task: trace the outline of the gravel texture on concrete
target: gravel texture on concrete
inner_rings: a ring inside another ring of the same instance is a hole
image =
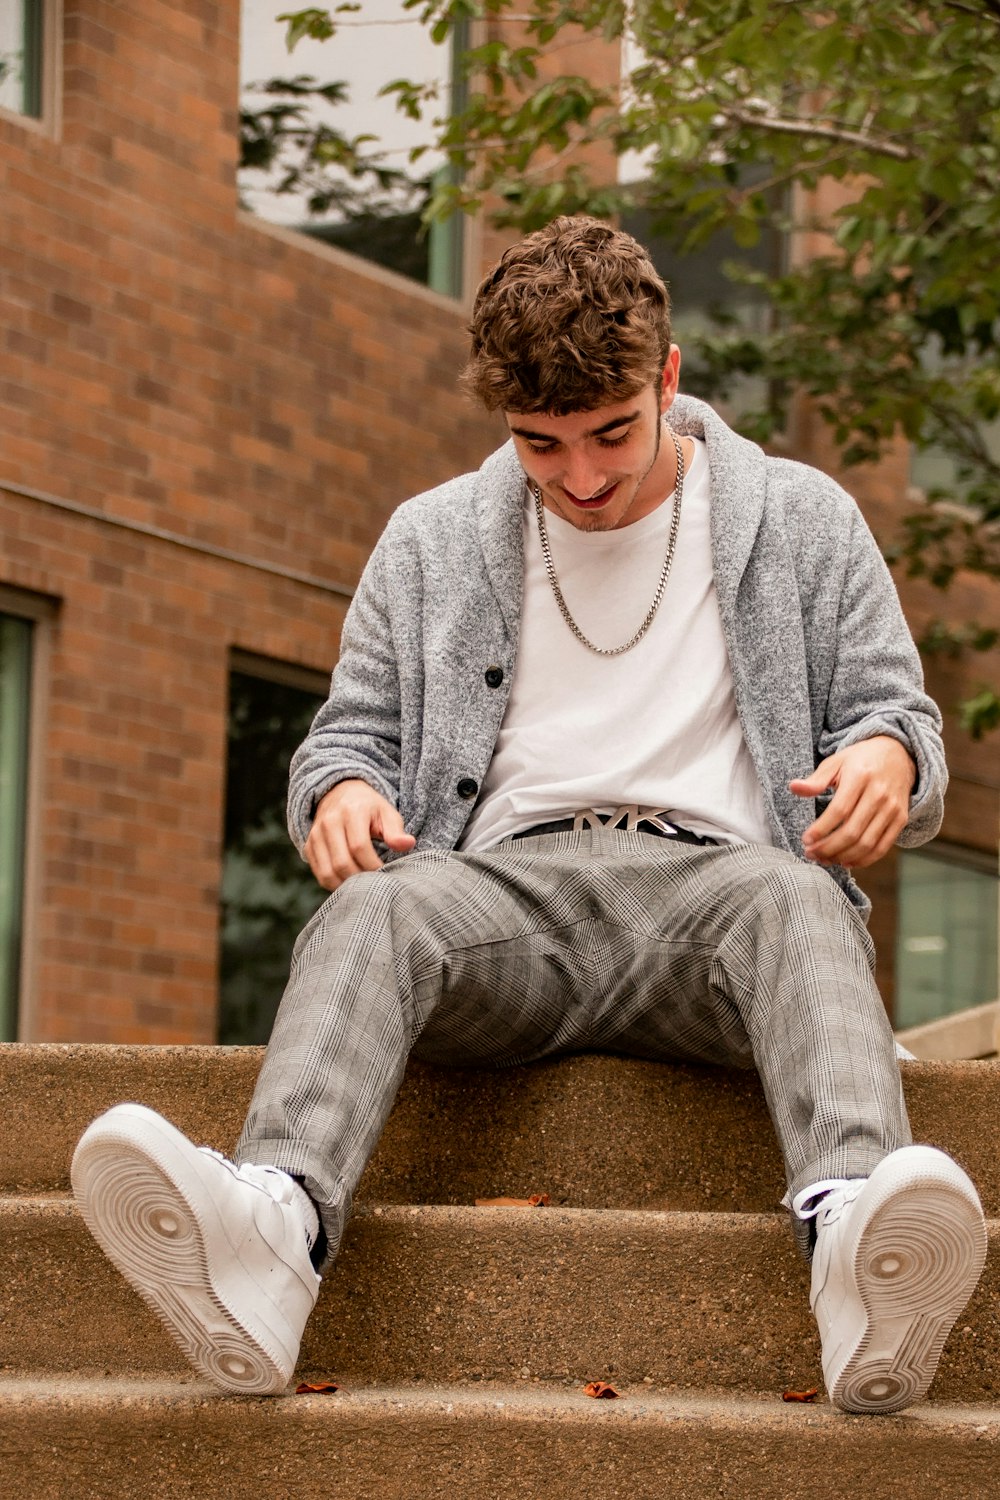
[[[459,1388],[338,1391],[335,1395],[246,1400],[216,1396],[204,1387],[145,1382],[0,1382],[0,1465],[6,1492],[40,1500],[204,1500],[298,1500],[318,1494],[329,1500],[621,1500],[836,1500],[863,1495],[866,1500],[982,1500],[996,1493],[1000,1414],[995,1408],[966,1411],[919,1406],[896,1417],[845,1417],[825,1405],[794,1405],[704,1391],[696,1396],[625,1387],[620,1400],[593,1401],[577,1389],[489,1387],[472,1393]]]
[[[752,1074],[588,1055],[505,1072],[410,1067],[378,1151],[365,1176],[339,1264],[325,1282],[303,1345],[298,1378],[337,1381],[336,1395],[251,1400],[223,1397],[193,1377],[156,1320],[93,1244],[67,1192],[71,1150],[89,1120],[114,1103],[135,1098],[160,1110],[198,1141],[231,1151],[262,1059],[260,1049],[56,1045],[0,1047],[0,1469],[3,1491],[30,1500],[293,1499],[316,1494],[327,1500],[682,1500],[829,1500],[856,1495],[977,1500],[1000,1491],[1000,1224],[993,1224],[986,1274],[946,1346],[931,1398],[896,1418],[848,1418],[819,1404],[782,1404],[781,1391],[820,1386],[818,1338],[807,1305],[807,1275],[777,1204],[784,1186],[760,1085]],[[907,1064],[902,1071],[915,1137],[949,1149],[975,1177],[989,1214],[1000,1212],[1000,1166],[995,1149],[1000,1063]],[[472,1207],[475,1199],[548,1193],[546,1208]],[[581,1389],[587,1380],[613,1381],[621,1400],[589,1400]]]
[[[359,1202],[467,1204],[480,1197],[547,1191],[555,1203],[580,1207],[769,1212],[785,1191],[781,1163],[757,1077],[742,1071],[587,1055],[505,1070],[450,1070],[411,1062],[383,1138],[359,1188]],[[238,1136],[262,1056],[258,1048],[152,1047],[69,1044],[0,1044],[0,1192],[39,1193],[68,1190],[69,1162],[77,1139],[92,1118],[116,1102],[135,1099],[160,1111],[198,1142],[230,1152]],[[995,1122],[1000,1116],[1000,1060],[962,1063],[904,1063],[903,1080],[915,1139],[940,1146],[958,1159],[977,1183],[987,1215],[1000,1216],[1000,1154],[995,1149]]]
[[[781,1215],[666,1214],[616,1210],[390,1207],[358,1211],[337,1266],[325,1281],[303,1343],[299,1374],[369,1385],[422,1382],[621,1379],[768,1393],[820,1384],[818,1336],[808,1308],[808,1274]],[[181,1372],[184,1362],[153,1316],[93,1243],[71,1203],[60,1199],[0,1203],[0,1369],[27,1371]],[[939,1401],[1000,1401],[1000,1226],[995,1226],[984,1278],[949,1339],[933,1390]]]

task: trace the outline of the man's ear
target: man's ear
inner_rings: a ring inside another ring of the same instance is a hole
[[[660,403],[661,413],[666,413],[673,402],[678,392],[681,361],[681,353],[678,346],[672,344],[663,368]]]

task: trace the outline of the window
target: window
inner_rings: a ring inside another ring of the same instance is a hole
[[[47,40],[45,36],[45,0],[15,0],[0,7],[0,106],[15,113],[34,118],[42,118],[44,99],[44,47]]]
[[[285,44],[285,24],[276,18],[290,9],[280,0],[243,0],[241,38],[242,119],[240,188],[243,205],[265,219],[353,253],[454,297],[462,295],[463,216],[457,215],[425,232],[420,217],[438,174],[446,170],[440,153],[429,150],[414,163],[409,162],[410,149],[431,142],[432,126],[405,117],[379,90],[402,76],[437,89],[441,114],[465,87],[458,62],[463,46],[435,45],[416,11],[404,7],[403,0],[367,0],[359,14],[335,14],[336,36],[325,42],[303,40],[289,57]],[[303,153],[301,137],[319,125],[331,132],[319,148],[327,163],[318,169]],[[358,159],[372,160],[373,170],[357,173],[335,163],[353,161],[355,149]],[[293,87],[281,90],[276,80],[283,80]]]
[[[772,393],[767,380],[743,374],[729,381],[724,397],[705,387],[705,372],[699,368],[696,351],[684,341],[715,331],[721,325],[759,335],[767,331],[771,307],[761,288],[728,279],[725,270],[728,263],[776,277],[784,269],[787,252],[787,235],[766,225],[757,244],[750,249],[738,246],[728,231],[717,233],[696,251],[683,255],[671,243],[653,230],[650,213],[637,209],[621,216],[621,226],[647,248],[655,266],[667,283],[675,304],[672,316],[673,334],[684,355],[683,388],[687,394],[707,396],[726,418],[734,419],[747,410],[769,408]],[[766,176],[765,168],[759,168],[759,177]]]
[[[259,1044],[267,1041],[288,974],[291,951],[298,933],[326,896],[288,838],[285,814],[289,762],[326,695],[327,684],[320,674],[240,652],[233,657],[230,681],[221,927],[219,1041],[224,1044]]]
[[[910,446],[910,483],[924,492],[941,491],[954,493],[957,485],[960,498],[964,485],[959,462],[960,446],[951,451],[936,444],[925,448]],[[946,355],[940,339],[935,337],[926,343],[921,353],[921,362],[925,372],[932,376],[954,381],[957,386],[969,389],[975,384],[982,369],[982,362],[974,356],[960,357]],[[978,433],[987,462],[1000,463],[1000,419],[989,422],[980,421],[965,434],[959,428],[957,435],[966,437],[966,443]]]
[[[31,620],[4,613],[0,615],[0,1041],[16,1041],[18,1033],[19,996],[23,939],[24,885],[33,624]]]
[[[899,858],[899,919],[897,947],[895,1026],[898,1030],[993,1001],[998,997],[998,904],[1000,893],[996,859],[938,844],[928,851],[901,851]]]

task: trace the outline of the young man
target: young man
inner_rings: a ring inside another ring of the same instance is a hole
[[[467,385],[491,409],[502,409],[512,438],[479,469],[399,507],[371,558],[348,616],[330,697],[291,764],[289,828],[321,884],[335,893],[304,930],[234,1164],[196,1147],[148,1109],[122,1104],[92,1124],[74,1155],[73,1183],[89,1227],[202,1371],[230,1391],[280,1392],[290,1377],[323,1269],[334,1259],[359,1176],[381,1133],[410,1052],[447,1064],[512,1063],[586,1049],[757,1066],[784,1158],[794,1230],[812,1265],[812,1293],[830,1399],[849,1411],[897,1411],[928,1389],[946,1336],[982,1270],[986,1234],[976,1191],[956,1163],[930,1147],[911,1146],[891,1032],[873,978],[866,903],[849,872],[935,834],[946,782],[939,727],[890,578],[853,501],[827,477],[741,440],[705,404],[678,397],[679,352],[671,342],[667,291],[637,242],[591,219],[562,219],[508,251],[478,291]]]

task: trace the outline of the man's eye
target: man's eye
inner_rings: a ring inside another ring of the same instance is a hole
[[[539,443],[528,440],[528,447],[533,453],[546,454],[552,452],[556,445],[553,443]]]
[[[611,448],[615,448],[624,445],[628,440],[631,434],[629,430],[620,436],[612,438],[608,437],[603,437],[598,440],[602,447]]]

